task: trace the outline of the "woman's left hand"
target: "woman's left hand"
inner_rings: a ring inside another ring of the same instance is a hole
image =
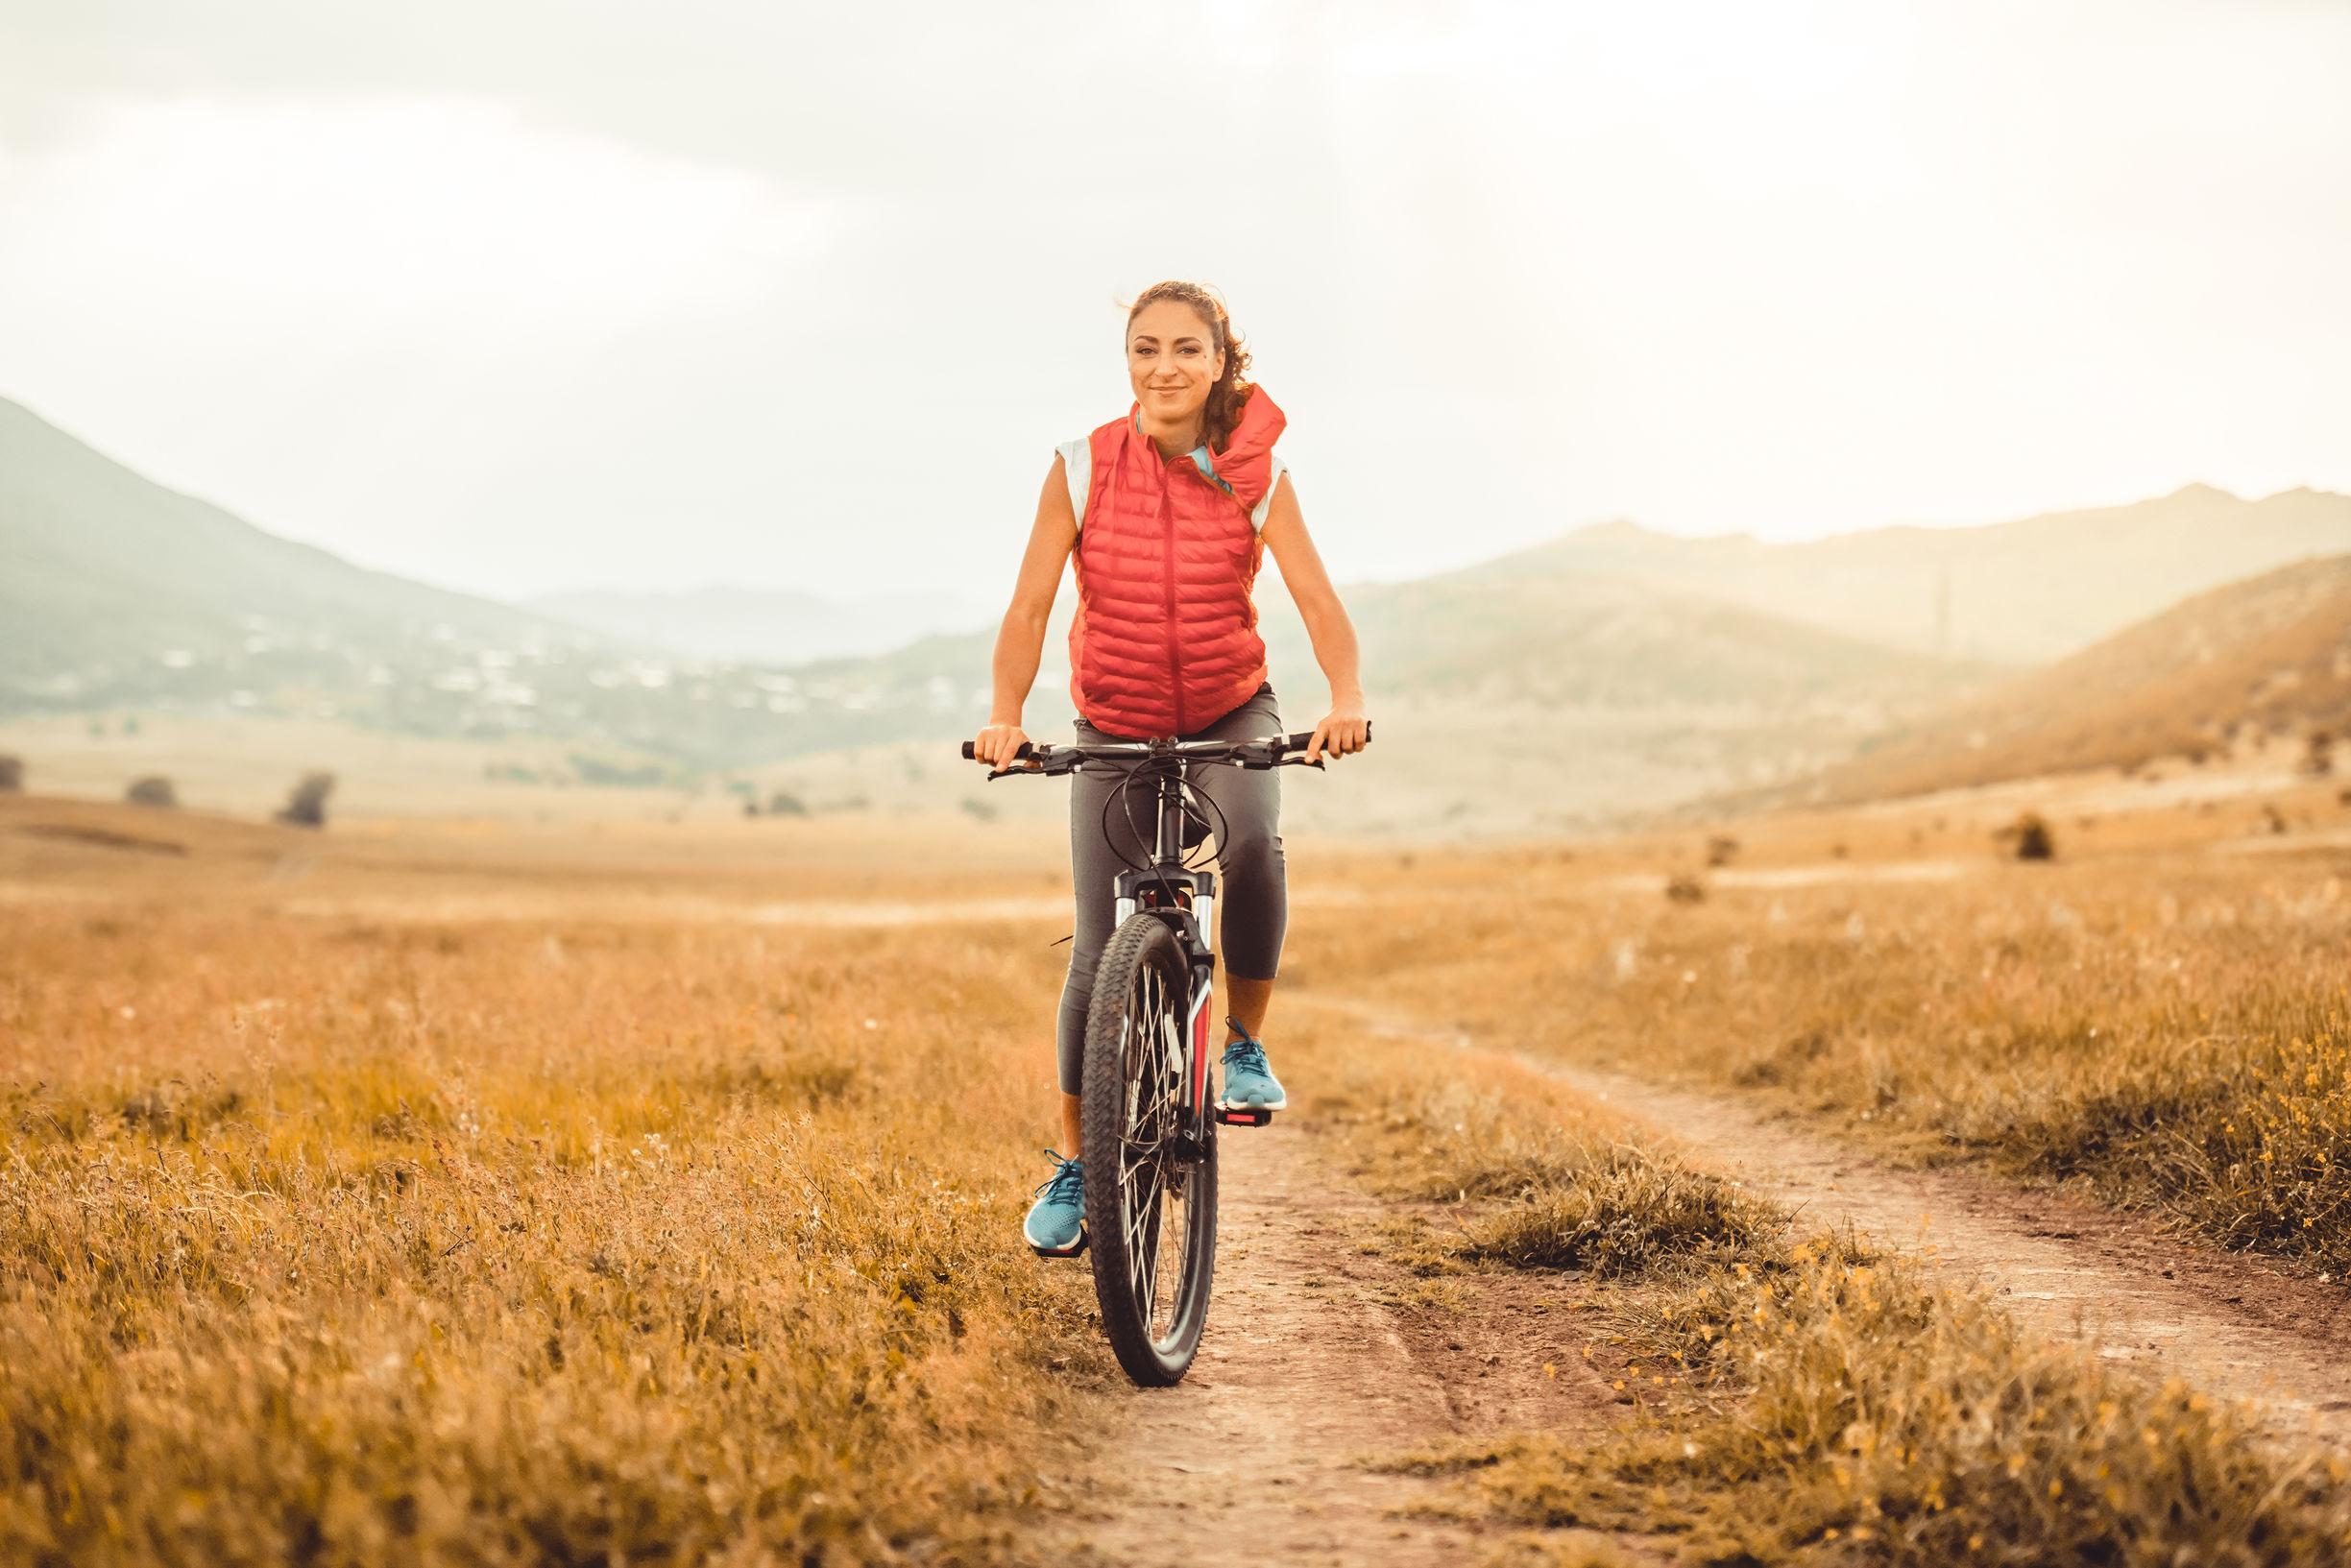
[[[1330,711],[1317,725],[1306,756],[1310,763],[1320,760],[1324,755],[1341,756],[1360,751],[1368,742],[1368,720],[1360,703],[1334,703]]]

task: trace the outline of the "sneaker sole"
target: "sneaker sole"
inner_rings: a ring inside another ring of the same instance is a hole
[[[1024,1239],[1034,1253],[1041,1258],[1073,1258],[1079,1256],[1086,1249],[1088,1238],[1082,1227],[1077,1240],[1067,1247],[1054,1248],[1038,1243],[1024,1232]]]

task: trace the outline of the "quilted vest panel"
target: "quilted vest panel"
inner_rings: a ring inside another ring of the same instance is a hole
[[[1075,558],[1079,600],[1070,632],[1071,698],[1079,713],[1103,733],[1128,738],[1172,738],[1202,730],[1248,700],[1269,677],[1252,592],[1264,547],[1248,515],[1271,484],[1271,451],[1287,420],[1261,388],[1248,398],[1226,450],[1165,457],[1138,426],[1136,410],[1091,432],[1091,481]]]

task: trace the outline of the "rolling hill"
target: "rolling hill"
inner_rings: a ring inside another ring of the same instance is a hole
[[[358,656],[413,642],[560,643],[578,634],[502,605],[360,568],[325,551],[269,534],[217,507],[147,480],[14,403],[0,398],[0,678],[19,702],[30,692],[106,698],[117,686],[144,687],[155,667],[183,668],[242,661],[258,643],[329,641],[316,652]],[[188,656],[165,665],[162,656],[176,649]]]
[[[145,478],[15,403],[0,398],[0,718],[124,710],[182,713],[239,712],[339,720],[424,736],[551,736],[583,741],[582,778],[612,771],[643,777],[903,735],[907,713],[862,685],[811,693],[796,678],[763,666],[692,657],[353,565],[328,552],[275,536],[220,508]],[[921,712],[938,704],[928,689],[909,695]]]
[[[1766,543],[1744,534],[1684,539],[1622,523],[1599,524],[1486,564],[1480,571],[1506,579],[1607,573],[1725,600],[1866,639],[1918,651],[2021,665],[2061,657],[2202,591],[2290,562],[2351,552],[2351,495],[2297,488],[2253,501],[2206,485],[2191,485],[2167,496],[2123,506],[2046,515],[1986,526],[1951,528],[1891,527],[1799,543]]]
[[[2340,738],[2351,726],[2351,555],[2296,564],[2202,593],[2049,666],[2004,682],[1948,711],[1875,742],[1859,758],[1827,772],[1816,797],[1836,802],[1909,794],[2107,766],[2130,768],[2168,756],[2198,760],[2246,743],[2303,746],[2314,730]]]

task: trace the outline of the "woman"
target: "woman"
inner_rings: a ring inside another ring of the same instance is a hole
[[[1359,752],[1368,735],[1354,633],[1305,528],[1283,461],[1272,451],[1286,418],[1244,374],[1250,361],[1221,301],[1200,285],[1170,280],[1147,289],[1129,310],[1125,350],[1133,403],[1128,413],[1056,449],[994,656],[992,717],[973,742],[977,761],[1008,765],[1028,737],[1020,721],[1065,563],[1076,550],[1079,604],[1069,641],[1078,742],[1132,738],[1252,738],[1283,732],[1258,630],[1252,589],[1265,548],[1272,548],[1331,687],[1330,711],[1316,724],[1309,760]],[[1223,814],[1218,855],[1224,986],[1230,999],[1221,1102],[1278,1109],[1287,1102],[1258,1036],[1270,1004],[1287,915],[1276,771],[1200,767],[1189,780]],[[1151,824],[1108,817],[1109,832],[1135,835],[1115,845],[1104,833],[1104,807],[1116,780],[1089,770],[1070,775],[1076,930],[1057,1027],[1062,1122],[1068,1148],[1025,1221],[1024,1238],[1041,1256],[1072,1256],[1083,1245],[1079,1073],[1093,975],[1111,927],[1110,881],[1125,860],[1148,856]]]

